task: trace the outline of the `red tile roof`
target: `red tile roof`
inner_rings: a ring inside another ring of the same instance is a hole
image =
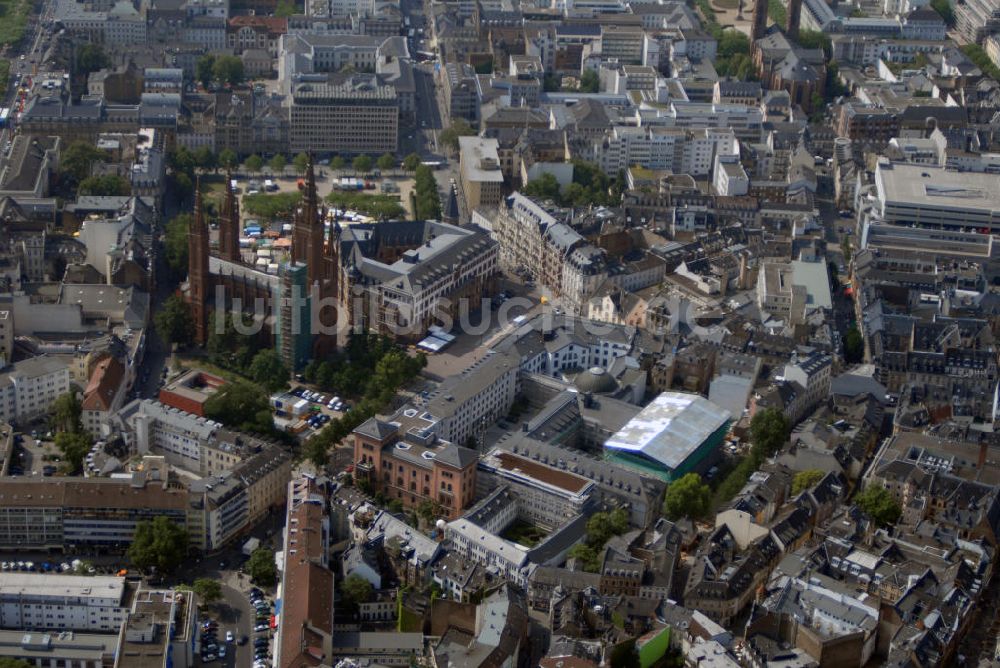
[[[109,356],[99,361],[89,380],[81,406],[82,410],[103,411],[110,411],[113,400],[121,385],[125,372],[125,368],[116,358]]]

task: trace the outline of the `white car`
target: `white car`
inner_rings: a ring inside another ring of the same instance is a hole
[[[218,650],[218,658],[223,659],[226,655],[226,650],[225,646],[221,646]]]
[[[233,642],[234,640],[234,636],[233,632],[230,630],[226,632],[226,641],[229,642]]]

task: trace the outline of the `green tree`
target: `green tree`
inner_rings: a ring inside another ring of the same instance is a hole
[[[781,0],[768,0],[768,15],[774,23],[780,26],[785,26],[787,22],[787,11]]]
[[[220,82],[228,84],[231,86],[236,86],[242,83],[245,77],[243,63],[237,56],[224,55],[217,58],[213,64],[212,71],[214,78]]]
[[[82,427],[81,419],[82,411],[81,404],[79,399],[74,391],[69,391],[59,396],[53,403],[52,408],[53,420],[56,430],[70,432],[82,432]]]
[[[344,170],[346,165],[346,161],[341,155],[335,155],[331,160],[330,166],[331,170],[338,172]]]
[[[168,153],[167,158],[169,167],[175,172],[184,173],[193,176],[198,165],[197,156],[183,145]]]
[[[78,182],[83,180],[89,176],[94,162],[106,160],[107,154],[99,149],[91,143],[83,140],[78,140],[71,143],[62,154],[60,161],[60,171],[70,176]]]
[[[296,172],[300,174],[304,174],[308,167],[309,157],[305,152],[301,152],[293,158],[293,165]]]
[[[101,175],[90,176],[80,181],[78,188],[78,194],[82,195],[103,196],[128,196],[131,192],[131,185],[128,180],[115,174],[105,174]]]
[[[386,220],[403,217],[405,211],[397,198],[386,195],[369,195],[355,192],[333,191],[326,199],[331,204],[340,209],[350,209],[380,220]]]
[[[171,175],[169,181],[170,185],[170,189],[174,196],[179,207],[183,204],[194,191],[194,183],[192,179],[188,174],[182,172],[178,172]]]
[[[372,170],[373,161],[371,157],[367,155],[358,155],[353,159],[352,166],[355,172],[364,175],[368,174]]]
[[[617,645],[611,650],[609,662],[610,668],[641,668],[641,664],[639,654],[634,640],[630,640]]]
[[[354,609],[359,605],[370,601],[373,593],[373,587],[369,581],[358,575],[353,574],[348,576],[341,582],[341,593],[346,603]]]
[[[416,204],[415,216],[419,219],[426,220],[433,220],[440,219],[441,213],[441,204],[436,181],[432,169],[425,165],[420,165],[415,172],[415,182],[414,189]]]
[[[55,439],[55,446],[61,451],[64,465],[64,472],[70,475],[77,475],[82,469],[84,460],[93,444],[91,437],[87,434],[80,432],[63,431],[56,434]]]
[[[279,0],[274,11],[274,16],[285,18],[295,15],[297,12],[297,7],[291,0]]]
[[[193,216],[187,212],[176,216],[168,222],[165,228],[164,242],[165,256],[171,274],[177,282],[182,279],[188,270],[188,252],[189,246],[188,235]]]
[[[217,157],[210,147],[206,146],[202,146],[194,151],[194,160],[198,167],[207,171],[213,171],[217,170],[219,165]]]
[[[390,153],[383,153],[378,159],[376,163],[379,170],[383,172],[387,172],[395,168],[397,163],[394,155]]]
[[[260,347],[254,336],[237,332],[233,320],[234,314],[221,311],[214,311],[211,316],[211,320],[206,348],[211,362],[221,367],[233,370],[241,374],[245,373],[256,351]]]
[[[567,554],[572,557],[578,560],[582,569],[587,572],[595,573],[599,571],[601,566],[599,552],[586,543],[578,543],[571,548]]]
[[[583,93],[598,93],[600,90],[600,82],[598,73],[592,69],[585,69],[580,78],[579,90]]]
[[[198,578],[192,584],[192,590],[202,602],[209,605],[217,601],[221,600],[222,596],[221,584],[218,580],[209,578]]]
[[[277,193],[260,193],[243,196],[243,208],[249,214],[269,220],[290,215],[297,207],[302,198],[302,192],[281,192]]]
[[[411,173],[416,171],[416,170],[422,163],[420,155],[416,153],[411,153],[404,158],[402,164],[404,170]]]
[[[111,65],[110,59],[99,44],[93,43],[84,43],[77,49],[76,56],[77,71],[84,76],[108,67]]]
[[[955,13],[950,0],[931,0],[930,5],[942,18],[948,27],[954,27],[955,23]]]
[[[194,326],[194,321],[189,306],[180,295],[173,294],[163,304],[160,310],[155,314],[154,319],[156,330],[166,343],[183,345],[191,343]]]
[[[727,58],[736,55],[748,55],[750,52],[750,41],[748,36],[741,32],[734,29],[728,29],[723,32],[717,47],[717,57]]]
[[[218,163],[224,168],[228,170],[235,168],[238,164],[238,156],[232,149],[226,148],[221,151],[218,156]]]
[[[267,433],[273,429],[273,420],[268,397],[263,388],[247,381],[236,381],[226,385],[205,402],[204,409],[206,417],[236,429]]]
[[[270,392],[275,392],[288,387],[287,379],[289,375],[289,371],[276,351],[272,349],[265,349],[259,351],[254,357],[250,365],[248,375],[255,381],[264,387]]]
[[[801,47],[812,49],[822,49],[828,58],[832,53],[832,44],[829,36],[821,31],[809,30],[802,30],[799,34],[798,41]]]
[[[863,337],[856,325],[849,328],[844,337],[844,353],[845,361],[850,364],[861,363],[864,358],[864,342]]]
[[[0,657],[0,668],[34,668],[34,664],[28,662],[24,660],[7,657]]]
[[[540,199],[549,199],[559,203],[560,199],[560,185],[555,176],[550,173],[544,173],[539,177],[527,183],[522,190],[524,195]]]
[[[780,450],[788,438],[790,427],[788,419],[783,412],[775,408],[770,408],[756,412],[751,421],[749,430],[752,447],[757,455],[763,459],[771,456]]]
[[[214,77],[215,56],[211,54],[205,54],[196,60],[195,71],[195,78],[203,87],[208,88]]]
[[[800,471],[794,476],[792,484],[792,496],[797,495],[811,488],[825,477],[825,472],[815,469],[810,470]]]
[[[689,473],[671,483],[667,489],[664,504],[664,511],[668,518],[675,520],[686,517],[697,519],[705,516],[710,508],[712,494],[708,485],[702,482],[701,477],[696,473]]]
[[[854,501],[855,505],[882,527],[891,527],[897,523],[901,515],[901,507],[886,488],[871,484],[855,497]]]
[[[252,174],[259,173],[263,167],[263,160],[258,154],[253,154],[244,161],[244,166],[247,171]]]
[[[276,174],[282,174],[286,168],[287,162],[285,158],[282,154],[276,154],[270,159],[268,164],[272,172]]]
[[[477,133],[465,120],[459,119],[454,119],[450,126],[442,131],[439,136],[440,143],[453,152],[459,151],[459,138],[463,136],[473,136]]]
[[[166,516],[160,515],[151,520],[140,521],[136,526],[132,541],[127,551],[127,555],[132,564],[144,571],[155,567],[159,573],[170,573],[179,566],[188,553],[189,536],[187,530]]]
[[[270,549],[262,546],[254,550],[246,564],[246,570],[253,582],[261,586],[273,586],[276,582],[276,568],[274,554]]]

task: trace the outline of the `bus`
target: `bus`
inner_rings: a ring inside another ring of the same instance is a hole
[[[3,107],[5,108],[0,108],[0,128],[7,126],[9,122],[10,112],[10,108]]]

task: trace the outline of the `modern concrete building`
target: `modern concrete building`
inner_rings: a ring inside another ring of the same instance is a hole
[[[698,395],[675,392],[663,392],[604,444],[605,454],[609,459],[668,481],[672,481],[703,466],[703,462],[709,461],[721,445],[732,417],[729,412]]]
[[[7,422],[15,422],[33,418],[48,411],[54,401],[61,395],[69,391],[69,371],[65,362],[45,355],[17,362],[10,368],[0,374],[0,420]]]
[[[290,98],[290,152],[310,151],[315,153],[370,154],[394,153],[397,149],[399,106],[393,86],[381,83],[375,74],[356,74],[339,81],[307,82],[296,83],[292,86]]]
[[[758,272],[757,301],[761,310],[777,318],[787,319],[790,324],[797,324],[804,322],[807,315],[817,310],[828,310],[832,308],[832,300],[827,265],[823,262],[814,262],[799,260],[788,262],[765,262]]]
[[[1000,229],[1000,190],[996,186],[996,175],[951,171],[939,166],[893,163],[884,158],[879,160],[875,172],[875,215],[879,221],[894,224],[936,228],[962,228],[994,233]]]
[[[478,137],[460,137],[460,172],[462,186],[468,208],[471,210],[481,206],[488,207],[498,206],[502,198],[503,186],[503,178],[498,151],[500,145],[496,139],[486,139]]]
[[[0,627],[9,629],[60,630],[117,633],[126,619],[135,591],[122,577],[55,574],[51,573],[24,573],[2,572],[0,576]]]

